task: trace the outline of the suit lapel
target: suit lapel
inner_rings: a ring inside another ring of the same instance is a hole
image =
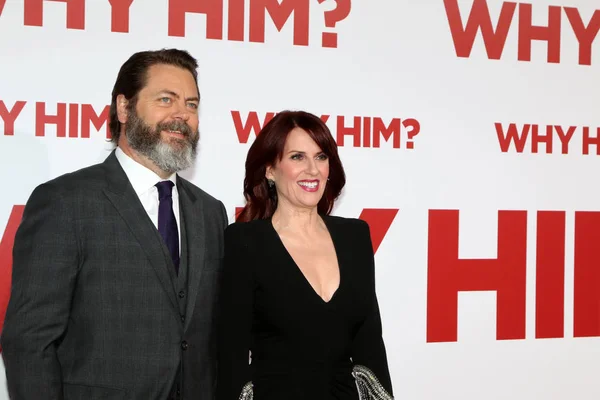
[[[167,261],[164,254],[160,236],[154,225],[148,216],[122,168],[121,167],[113,151],[104,163],[107,170],[107,179],[109,183],[108,188],[104,190],[105,195],[112,203],[128,226],[131,232],[140,244],[173,306],[178,315],[178,305],[173,285],[168,272]]]
[[[192,318],[195,306],[205,261],[205,255],[206,241],[204,212],[198,199],[188,190],[184,181],[178,176],[177,181],[180,198],[181,215],[185,222],[187,241],[188,265],[188,298],[186,308],[186,315],[189,317],[185,319],[184,332],[187,328]]]

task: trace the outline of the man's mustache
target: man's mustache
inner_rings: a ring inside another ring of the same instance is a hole
[[[158,123],[156,127],[158,132],[163,131],[178,131],[187,138],[191,138],[193,133],[191,128],[184,122],[178,121],[172,121],[170,122]]]

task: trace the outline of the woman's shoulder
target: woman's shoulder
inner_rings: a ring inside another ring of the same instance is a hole
[[[246,222],[234,222],[227,226],[225,230],[225,238],[250,238],[255,237],[268,229],[268,220],[262,219],[260,220],[254,220]]]
[[[336,216],[327,216],[324,219],[335,241],[338,240],[338,245],[347,248],[351,248],[354,253],[360,249],[362,249],[368,253],[365,254],[371,254],[372,249],[371,234],[369,224],[363,220],[355,218],[351,218]]]
[[[323,217],[325,221],[329,226],[333,226],[349,230],[353,233],[360,231],[368,233],[369,231],[369,225],[363,220],[357,218],[353,218],[338,216],[328,215]]]

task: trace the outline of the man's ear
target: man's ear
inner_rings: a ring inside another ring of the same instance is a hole
[[[118,95],[116,99],[116,103],[117,115],[119,122],[123,124],[127,122],[128,116],[128,109],[127,107],[129,103],[127,99],[126,99],[124,95],[120,94],[121,95]]]

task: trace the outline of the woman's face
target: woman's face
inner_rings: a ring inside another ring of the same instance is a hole
[[[304,129],[294,128],[288,135],[284,148],[282,158],[273,166],[268,167],[266,171],[266,178],[274,181],[277,192],[279,206],[284,204],[297,208],[313,209],[317,206],[323,195],[329,174],[329,159]]]

